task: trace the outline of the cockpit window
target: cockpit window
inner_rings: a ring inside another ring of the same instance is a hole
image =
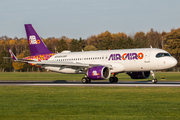
[[[155,56],[158,58],[168,56],[172,56],[168,53],[159,53]]]

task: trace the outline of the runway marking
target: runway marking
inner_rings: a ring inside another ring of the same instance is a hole
[[[24,86],[93,86],[91,87],[95,86],[99,86],[103,87],[101,86],[108,87],[108,86],[111,87],[111,86],[114,87],[180,87],[180,85],[173,85],[175,84],[170,85],[156,84],[149,84],[151,85],[147,84],[137,84],[139,85],[133,84],[21,84]],[[21,85],[20,83],[19,85]]]
[[[122,87],[180,87],[180,81],[173,81],[175,82],[167,81],[159,81],[158,83],[154,84],[151,83],[153,82],[147,81],[120,81],[117,83],[111,84],[107,81],[101,81],[103,82],[96,81],[92,81],[94,82],[84,84],[79,81],[0,81],[0,86],[76,86],[80,87],[78,86],[86,87],[84,86],[91,87]]]

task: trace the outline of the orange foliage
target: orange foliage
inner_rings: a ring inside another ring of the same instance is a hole
[[[17,62],[13,62],[12,66],[17,70],[21,70],[23,67],[25,63]],[[24,57],[24,53],[21,53],[21,54],[16,57],[18,58],[23,58]]]

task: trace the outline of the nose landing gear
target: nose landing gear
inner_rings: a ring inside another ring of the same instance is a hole
[[[152,81],[152,83],[157,83],[158,80],[155,78],[155,75],[153,71],[151,70],[150,72],[153,78]]]

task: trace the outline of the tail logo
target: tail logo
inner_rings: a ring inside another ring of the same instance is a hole
[[[30,45],[35,44],[40,44],[40,40],[36,40],[36,36],[32,35],[33,36],[29,36],[29,43]]]

